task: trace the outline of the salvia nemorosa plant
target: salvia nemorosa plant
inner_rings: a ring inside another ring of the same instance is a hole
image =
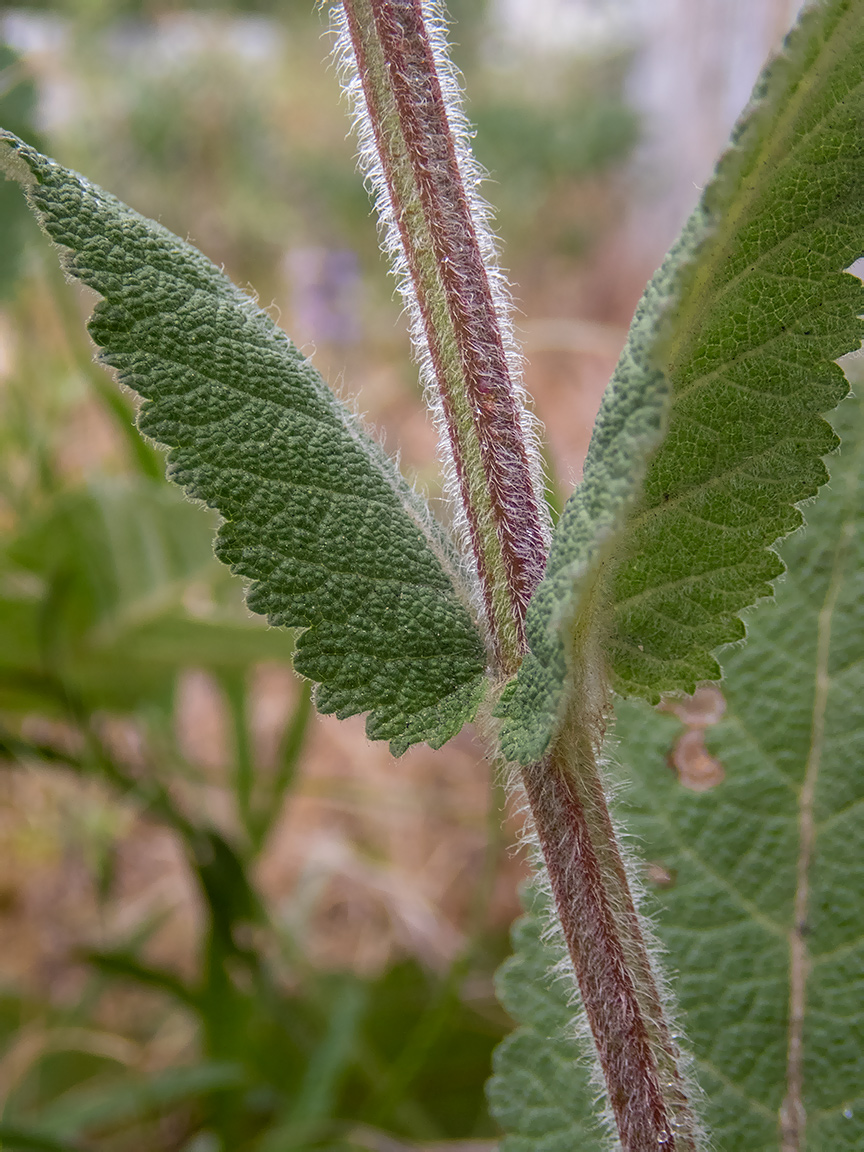
[[[492,756],[523,796],[539,865],[516,955],[502,975],[502,996],[521,1026],[500,1053],[490,1097],[514,1149],[782,1148],[783,1152],[861,1147],[861,1083],[854,1075],[862,928],[842,876],[853,873],[863,791],[848,752],[861,738],[849,709],[861,708],[860,457],[852,404],[840,419],[848,448],[830,464],[834,483],[808,534],[785,549],[796,567],[778,588],[774,612],[741,650],[725,648],[727,714],[721,741],[728,781],[709,795],[686,794],[661,766],[670,720],[619,706],[617,760],[633,758],[630,804],[635,829],[676,885],[659,923],[679,984],[693,1055],[682,1034],[641,907],[638,870],[610,813],[604,764],[614,699],[652,703],[722,677],[716,651],[744,639],[743,611],[771,593],[785,566],[774,546],[804,522],[800,507],[829,479],[823,457],[837,449],[838,437],[822,416],[849,391],[843,372],[833,361],[861,345],[864,290],[845,270],[864,253],[864,0],[825,0],[807,8],[780,54],[766,69],[695,212],[644,296],[603,400],[583,477],[553,533],[546,513],[537,432],[520,383],[506,294],[472,158],[440,12],[424,0],[347,0],[336,10],[337,54],[359,135],[365,169],[404,297],[454,506],[452,535],[275,324],[202,254],[7,133],[1,137],[5,167],[23,188],[68,271],[103,297],[89,327],[102,361],[142,398],[140,431],[168,450],[168,474],[192,496],[220,510],[217,556],[250,582],[247,603],[274,624],[297,628],[296,669],[314,682],[320,711],[367,715],[367,732],[399,753],[423,740],[437,748],[475,719]]]

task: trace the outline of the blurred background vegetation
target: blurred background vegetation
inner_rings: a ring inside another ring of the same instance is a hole
[[[93,300],[65,283],[13,185],[1,183],[0,204],[0,1147],[48,1152],[286,1152],[293,1149],[493,1148],[497,1136],[483,1097],[491,1052],[509,1025],[492,992],[525,864],[509,850],[519,826],[469,730],[440,752],[417,748],[397,762],[363,737],[363,721],[314,717],[306,688],[291,672],[292,635],[266,627],[243,608],[241,587],[212,558],[213,517],[166,485],[161,455],[136,435],[131,401],[94,362],[83,324]],[[436,453],[392,284],[382,261],[328,51],[325,17],[306,0],[188,5],[154,0],[70,0],[0,9],[0,123],[194,242],[267,307],[337,388],[356,402],[410,475],[438,501]],[[705,3],[716,28],[675,61],[661,24],[638,20],[640,4],[457,2],[450,5],[479,158],[488,171],[529,358],[527,381],[547,428],[553,505],[578,475],[594,414],[641,286],[669,242],[732,115],[716,115],[720,93],[741,105],[760,59],[790,13],[786,0],[753,4]],[[678,66],[666,123],[693,90],[686,125],[702,151],[662,166],[663,102],[649,80]],[[726,45],[744,61],[710,75],[699,65]]]

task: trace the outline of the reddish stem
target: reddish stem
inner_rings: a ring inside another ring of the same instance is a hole
[[[696,1125],[678,1069],[680,1055],[666,1025],[664,1008],[653,973],[591,748],[582,740],[581,756],[566,756],[562,741],[542,762],[523,770],[523,781],[546,865],[566,947],[575,973],[624,1152],[689,1152],[696,1149]]]
[[[541,514],[526,448],[519,403],[507,360],[497,312],[462,175],[420,0],[368,0],[378,42],[386,60],[390,91],[412,171],[414,190],[421,205],[455,337],[468,401],[472,413],[520,649],[524,650],[524,619],[527,606],[545,570],[545,546]],[[444,378],[435,323],[423,291],[415,238],[410,234],[365,50],[359,5],[347,0],[345,6],[348,28],[385,177],[422,314],[430,355],[439,382]],[[463,479],[459,430],[444,385],[440,390],[478,567],[494,632],[496,615],[476,510]]]
[[[458,341],[469,394],[474,408],[483,459],[496,508],[510,582],[522,618],[545,567],[545,550],[516,401],[492,295],[459,168],[438,76],[423,19],[420,0],[371,0],[380,38],[391,67],[393,91],[426,214]]]
[[[515,672],[525,647],[524,616],[545,567],[545,540],[518,404],[490,285],[419,0],[344,0],[346,23],[395,225],[413,282],[432,368],[436,376],[500,670]],[[698,1131],[678,1070],[679,1054],[666,1024],[664,1010],[608,812],[594,754],[585,694],[573,687],[573,708],[552,754],[524,772],[525,787],[550,876],[555,901],[625,1152],[693,1152]]]

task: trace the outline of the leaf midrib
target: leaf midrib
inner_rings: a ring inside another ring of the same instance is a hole
[[[858,448],[859,467],[848,470],[846,508],[834,556],[830,578],[817,624],[817,650],[810,746],[799,798],[799,846],[796,873],[797,878],[792,925],[788,933],[790,960],[789,1016],[786,1079],[787,1093],[781,1113],[784,1117],[783,1152],[800,1152],[806,1140],[806,1112],[804,1108],[804,1026],[807,1008],[807,982],[813,963],[804,930],[809,916],[810,875],[819,829],[814,810],[825,742],[825,723],[830,691],[834,678],[829,671],[833,621],[842,586],[856,523],[855,498],[858,478],[864,463],[864,445]],[[789,1118],[791,1113],[801,1120],[802,1130]]]

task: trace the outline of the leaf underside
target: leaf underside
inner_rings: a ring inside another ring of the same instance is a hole
[[[676,979],[680,1014],[706,1097],[706,1120],[717,1152],[777,1152],[781,1145],[780,1111],[789,1087],[787,1073],[792,935],[796,928],[795,891],[806,881],[802,1104],[807,1119],[799,1146],[823,1152],[853,1152],[864,1147],[864,1094],[860,1058],[864,1021],[864,916],[860,899],[864,836],[864,713],[864,402],[847,400],[834,419],[844,445],[832,461],[832,481],[809,516],[808,530],[787,541],[781,552],[790,570],[776,590],[776,603],[764,603],[750,616],[748,644],[727,655],[724,719],[707,733],[706,744],[726,774],[721,784],[701,794],[685,789],[666,765],[682,729],[678,721],[635,702],[621,701],[616,710],[616,758],[628,771],[621,812],[645,859],[669,879],[658,895],[662,913],[656,927]],[[490,1095],[497,1117],[508,1132],[507,1152],[546,1152],[565,1147],[562,1132],[569,1121],[580,1138],[584,1099],[591,1096],[586,1074],[575,1088],[560,1071],[569,1062],[571,1079],[576,1048],[570,1023],[574,1011],[553,979],[520,991],[509,972],[547,973],[559,956],[540,940],[536,912],[516,933],[517,955],[504,967],[504,1002],[522,1027],[499,1050]],[[802,826],[812,831],[811,856],[802,855]],[[604,1144],[574,1138],[570,1145],[591,1152]]]
[[[618,368],[603,401],[585,466],[584,480],[569,501],[554,538],[547,574],[528,614],[530,653],[502,705],[504,753],[525,764],[541,757],[560,722],[572,656],[587,628],[603,647],[606,673],[617,692],[656,702],[663,692],[685,692],[722,674],[713,650],[745,636],[740,611],[769,594],[783,566],[772,546],[804,521],[796,504],[815,495],[828,476],[821,459],[837,442],[822,416],[848,392],[845,377],[833,361],[861,345],[864,291],[858,279],[843,272],[864,252],[864,78],[864,0],[835,0],[808,10],[779,57],[769,65],[696,212],[644,296]]]
[[[306,629],[297,640],[296,669],[317,683],[318,709],[342,717],[366,711],[369,738],[390,740],[395,755],[419,740],[439,747],[471,718],[484,684],[485,657],[477,630],[457,589],[448,545],[423,504],[384,454],[282,332],[201,253],[82,178],[47,159],[6,132],[1,134],[0,147],[46,232],[63,250],[66,270],[102,295],[88,326],[105,364],[115,369],[121,382],[145,398],[139,416],[140,431],[169,448],[168,475],[191,496],[219,510],[224,520],[216,538],[216,556],[251,582],[246,602],[273,623]]]

